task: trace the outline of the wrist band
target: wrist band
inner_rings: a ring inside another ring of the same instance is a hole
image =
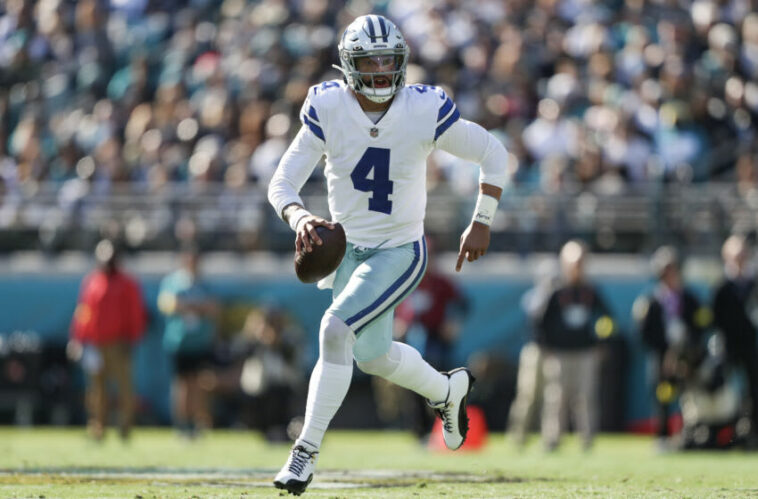
[[[298,223],[303,217],[312,215],[311,213],[305,209],[300,207],[293,212],[288,218],[288,222],[293,231],[297,231],[297,227]]]
[[[490,226],[494,218],[499,201],[495,198],[491,196],[483,194],[480,192],[478,196],[474,213],[473,221],[481,223],[485,225]]]

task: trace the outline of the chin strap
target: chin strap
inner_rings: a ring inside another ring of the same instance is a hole
[[[393,88],[388,86],[391,92],[386,96],[372,95],[362,90],[358,90],[350,82],[355,80],[355,77],[351,76],[349,72],[342,67],[332,63],[332,67],[336,69],[341,73],[348,84],[353,90],[363,95],[370,100],[377,103],[383,103],[389,100],[400,90],[399,85],[393,93],[391,90]],[[388,75],[389,80],[394,80],[394,77]],[[365,82],[362,87],[366,87]]]

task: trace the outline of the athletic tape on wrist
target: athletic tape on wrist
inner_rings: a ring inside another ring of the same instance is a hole
[[[297,224],[302,218],[306,216],[310,216],[312,214],[304,208],[299,208],[291,214],[288,219],[289,224],[293,231],[297,231]]]
[[[480,192],[478,196],[474,213],[473,221],[481,223],[490,226],[494,218],[499,201],[495,198],[489,195],[485,195]]]

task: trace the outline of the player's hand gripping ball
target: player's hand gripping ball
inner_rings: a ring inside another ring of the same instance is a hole
[[[322,241],[321,245],[312,244],[312,252],[308,252],[303,248],[296,252],[294,262],[296,274],[299,280],[305,283],[311,283],[316,282],[334,272],[341,262],[346,250],[346,236],[343,228],[340,223],[335,223],[335,228],[331,230],[324,226],[317,226],[315,230]]]

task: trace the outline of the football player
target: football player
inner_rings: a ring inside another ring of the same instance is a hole
[[[314,230],[318,225],[333,228],[333,223],[306,211],[298,194],[322,156],[326,156],[325,170],[331,219],[344,225],[348,244],[343,260],[335,273],[318,284],[333,287],[333,301],[320,322],[319,357],[310,379],[304,426],[283,469],[275,476],[275,486],[300,495],[311,481],[321,443],[329,423],[343,401],[351,381],[354,358],[360,369],[423,395],[442,418],[446,445],[457,450],[465,441],[468,424],[465,404],[474,379],[465,367],[442,373],[433,369],[412,346],[392,341],[393,308],[417,286],[426,268],[426,248],[423,231],[426,201],[426,158],[435,147],[480,165],[480,190],[473,219],[462,235],[455,269],[459,272],[466,258],[470,263],[486,253],[490,239],[490,227],[506,179],[506,151],[502,144],[479,125],[462,119],[452,99],[439,86],[404,85],[410,48],[394,23],[379,15],[358,16],[345,30],[338,47],[342,80],[327,81],[311,88],[300,113],[303,126],[281,160],[269,186],[268,198],[278,214],[296,233],[296,248],[308,251],[322,242]]]

